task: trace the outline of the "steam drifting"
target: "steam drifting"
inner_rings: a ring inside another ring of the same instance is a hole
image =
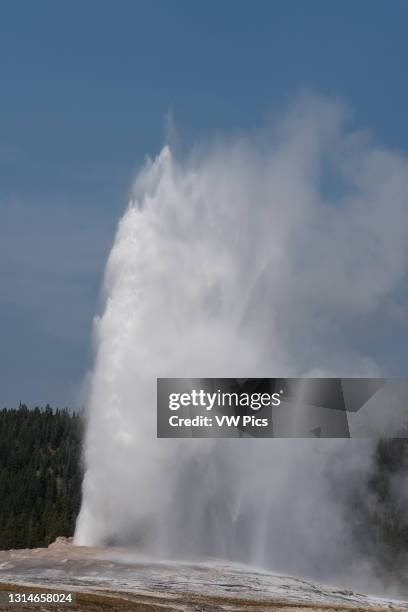
[[[282,118],[253,137],[224,141],[193,151],[187,159],[178,162],[166,146],[155,160],[147,162],[136,180],[131,201],[121,221],[107,265],[102,315],[94,320],[96,356],[89,395],[83,502],[76,530],[77,544],[121,543],[164,556],[217,556],[294,573],[333,579],[351,571],[358,562],[360,577],[365,573],[355,552],[343,501],[370,467],[372,449],[369,441],[259,440],[156,440],[155,377],[253,377],[322,375],[347,376],[380,375],[384,366],[358,348],[372,318],[388,322],[397,310],[392,296],[401,289],[407,269],[408,219],[408,160],[373,143],[367,134],[348,131],[345,111],[338,102],[302,96]]]

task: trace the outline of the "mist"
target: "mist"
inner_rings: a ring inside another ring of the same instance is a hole
[[[89,545],[120,544],[164,558],[199,558],[218,557],[288,573],[365,588],[373,586],[372,562],[355,546],[347,502],[351,491],[363,486],[371,468],[375,444],[368,440],[156,440],[156,377],[209,377],[374,376],[393,373],[380,352],[370,348],[367,336],[375,335],[374,322],[381,321],[382,329],[392,326],[401,310],[398,299],[406,290],[408,230],[408,166],[406,156],[377,144],[369,132],[350,129],[349,111],[342,102],[304,94],[296,99],[284,114],[253,134],[198,145],[180,158],[166,145],[155,160],[147,160],[133,186],[131,200],[121,220],[106,267],[102,309],[94,324],[95,361],[88,394],[83,501],[76,528],[75,543]],[[406,505],[408,494],[400,495]]]

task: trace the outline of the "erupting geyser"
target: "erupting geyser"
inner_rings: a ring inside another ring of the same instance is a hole
[[[76,542],[82,544],[125,544],[159,556],[216,556],[298,573],[331,577],[340,571],[351,571],[356,558],[342,502],[350,485],[370,465],[371,445],[368,441],[156,439],[156,377],[266,377],[308,375],[361,376],[380,372],[373,357],[361,354],[358,347],[372,317],[381,317],[384,326],[390,317],[392,294],[400,287],[407,267],[408,219],[407,199],[408,189],[407,160],[371,143],[366,135],[345,131],[343,111],[335,102],[303,97],[282,120],[250,139],[219,142],[178,162],[166,146],[154,162],[147,162],[137,178],[130,204],[121,220],[106,270],[103,313],[95,321],[96,356],[89,395],[82,511],[77,522]]]

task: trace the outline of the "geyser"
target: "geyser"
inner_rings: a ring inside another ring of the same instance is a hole
[[[282,119],[252,137],[223,141],[194,150],[188,158],[178,162],[166,146],[154,162],[148,161],[137,177],[130,204],[121,220],[106,269],[103,311],[93,325],[96,355],[89,394],[83,501],[75,536],[77,544],[124,544],[163,556],[216,556],[330,580],[353,572],[358,562],[360,579],[365,571],[354,549],[349,526],[352,520],[342,506],[352,483],[363,482],[372,457],[370,441],[260,440],[156,440],[156,377],[218,377],[351,376],[378,375],[384,364],[359,348],[374,331],[373,321],[381,320],[383,331],[393,315],[393,294],[401,288],[407,268],[408,220],[408,178],[406,158],[372,143],[367,135],[348,131],[339,103],[303,96]]]

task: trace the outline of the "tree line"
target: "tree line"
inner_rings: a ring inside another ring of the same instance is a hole
[[[352,492],[348,514],[352,517],[351,524],[356,543],[365,557],[369,559],[374,570],[383,583],[387,583],[391,586],[399,584],[404,596],[408,595],[408,438],[382,439],[377,441],[371,471],[362,486]]]
[[[71,536],[74,530],[76,517],[80,508],[81,474],[81,450],[82,424],[80,416],[67,410],[53,409],[49,406],[31,409],[21,403],[18,409],[4,409],[0,411],[0,549],[48,546],[58,535]]]

